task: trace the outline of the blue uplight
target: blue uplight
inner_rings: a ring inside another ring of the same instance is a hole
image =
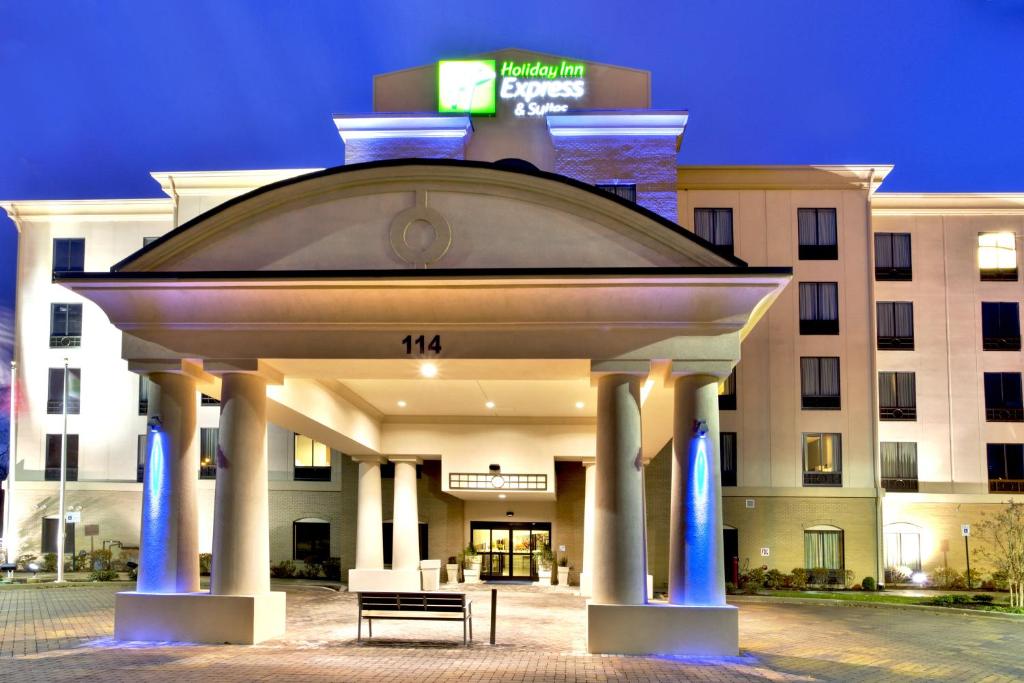
[[[148,457],[145,463],[139,570],[137,590],[141,592],[160,593],[172,593],[176,591],[174,572],[164,571],[168,564],[167,552],[175,545],[171,542],[168,515],[170,490],[166,484],[167,472],[164,441],[165,435],[156,424],[150,428],[148,443]]]
[[[686,558],[684,570],[685,605],[720,605],[718,585],[719,579],[716,565],[721,563],[719,547],[714,538],[718,526],[712,522],[715,512],[710,479],[711,473],[708,458],[707,429],[698,431],[691,440],[689,452],[691,476],[686,484],[686,512],[687,518],[685,528]]]

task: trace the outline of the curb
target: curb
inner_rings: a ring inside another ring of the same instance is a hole
[[[1024,619],[1024,615],[962,608],[878,602],[862,602],[836,599],[779,597],[759,595],[755,596],[746,596],[734,595],[726,597],[729,602],[757,604],[758,603],[768,603],[802,605],[816,605],[846,607],[881,608],[923,611],[938,613],[994,618],[1018,622]]]

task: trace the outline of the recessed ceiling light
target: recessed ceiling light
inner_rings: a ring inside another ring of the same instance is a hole
[[[582,401],[577,401],[574,406],[578,409],[582,409],[585,407],[585,403]]]
[[[407,402],[403,400],[399,400],[397,403],[398,407],[403,408],[407,407]]]
[[[502,493],[503,494],[499,494],[498,497],[500,499],[506,499],[507,497],[507,495]]]
[[[486,408],[490,409],[494,409],[496,404],[492,401],[487,401],[485,404]]]
[[[420,367],[420,373],[422,377],[429,378],[433,378],[437,376],[438,372],[437,366],[433,363],[423,363]]]

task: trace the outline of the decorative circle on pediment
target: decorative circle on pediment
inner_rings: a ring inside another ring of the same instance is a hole
[[[452,243],[452,229],[446,219],[436,210],[426,206],[426,198],[417,193],[417,204],[398,213],[391,222],[389,235],[391,248],[399,258],[416,266],[424,267],[439,260],[446,254]],[[422,245],[412,245],[409,241],[410,228],[419,221],[429,225],[432,232],[428,240]]]

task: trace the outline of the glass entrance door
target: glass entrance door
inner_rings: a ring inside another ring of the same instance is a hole
[[[537,570],[544,548],[550,546],[551,523],[537,522],[512,523],[492,522],[471,522],[471,536],[473,545],[481,556],[481,579],[530,580],[537,580]]]

